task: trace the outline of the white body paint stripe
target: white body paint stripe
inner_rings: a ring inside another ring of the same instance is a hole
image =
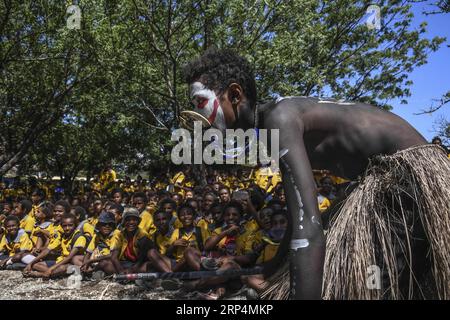
[[[319,100],[318,103],[326,103],[344,105],[355,105],[355,102],[353,102],[342,100],[334,100],[333,98],[329,98],[323,97],[325,98],[306,96],[288,96],[284,97],[280,96],[274,101],[277,103],[281,102],[282,100],[296,98],[314,99],[318,99]]]
[[[331,104],[346,105],[355,105],[355,103],[351,102],[337,101],[321,100],[317,102],[320,103],[327,103]]]
[[[285,148],[281,150],[279,154],[280,159],[281,158],[286,155],[289,151],[289,150]]]
[[[292,250],[296,250],[308,247],[309,246],[309,242],[308,239],[294,239],[292,240],[291,241],[290,246]]]
[[[286,161],[283,160],[285,159],[281,159],[281,160],[285,166],[287,171],[287,174],[293,186],[296,196],[299,207],[299,229],[303,231],[303,227],[302,223],[304,215],[303,206],[303,204],[300,193],[295,183],[294,176],[293,178],[292,172],[289,166]]]

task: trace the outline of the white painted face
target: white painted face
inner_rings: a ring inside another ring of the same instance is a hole
[[[219,100],[214,91],[208,89],[200,82],[195,82],[191,84],[191,100],[194,105],[194,111],[204,116],[210,122],[212,126],[224,132],[226,128],[226,124],[224,114],[221,106]]]

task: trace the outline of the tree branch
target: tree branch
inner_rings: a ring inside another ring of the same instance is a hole
[[[438,102],[438,104],[437,106],[433,106],[433,105],[427,110],[422,110],[422,112],[416,113],[413,114],[416,115],[431,114],[433,113],[440,109],[445,105],[450,102],[450,91],[443,96],[443,97],[439,99],[433,99],[434,102]]]

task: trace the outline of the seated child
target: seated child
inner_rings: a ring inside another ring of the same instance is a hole
[[[222,186],[219,190],[219,195],[220,201],[223,205],[224,204],[228,203],[231,199],[230,195],[230,191],[228,187],[226,186]]]
[[[171,199],[175,202],[177,207],[183,202],[183,196],[181,192],[179,193],[175,193],[177,192],[173,193]]]
[[[234,192],[232,196],[232,200],[240,203],[242,207],[241,219],[240,223],[244,225],[245,230],[251,232],[257,231],[259,227],[258,222],[258,216],[252,202],[252,199],[249,192],[246,190],[240,190],[235,192]]]
[[[78,206],[73,206],[70,211],[70,213],[74,214],[77,218],[78,221],[84,221],[86,218],[87,214],[85,209],[81,206],[77,205]]]
[[[213,203],[214,203],[217,201],[219,201],[215,193],[213,192],[207,191],[203,194],[201,210],[202,212],[202,216],[206,215],[209,211]]]
[[[142,192],[137,192],[133,197],[133,206],[139,211],[140,219],[139,228],[143,230],[145,232],[150,236],[152,236],[156,229],[156,228],[153,221],[153,216],[150,212],[146,210],[148,200],[146,194]]]
[[[35,216],[36,222],[35,226],[31,235],[31,239],[34,245],[32,252],[33,254],[37,254],[41,252],[41,249],[46,248],[49,244],[52,236],[55,232],[53,224],[51,220],[53,215],[52,208],[50,205],[44,204],[35,208]]]
[[[14,209],[13,205],[11,201],[6,201],[3,205],[3,209],[1,213],[1,214],[5,216],[5,217],[12,213]]]
[[[262,241],[262,237],[264,236],[270,231],[271,227],[271,218],[275,210],[273,208],[269,207],[264,207],[264,208],[260,210],[259,215],[258,226],[259,226],[258,230],[254,232],[254,238],[255,242],[253,244],[253,249],[254,253],[259,252],[259,247],[263,245]]]
[[[53,208],[53,224],[54,230],[58,233],[63,233],[63,230],[61,226],[62,217],[66,214],[70,213],[71,207],[70,209],[70,205],[67,201],[63,200],[58,200],[55,204]]]
[[[73,214],[67,213],[62,216],[60,226],[64,233],[59,233],[58,237],[51,240],[47,248],[43,249],[39,255],[27,266],[24,272],[24,275],[47,278],[60,276],[65,274],[70,264],[80,266],[83,264],[83,260],[87,244],[87,240],[81,231],[77,229],[78,222],[76,218]],[[61,252],[56,261],[43,261],[53,250]]]
[[[95,233],[86,250],[86,254],[84,257],[81,272],[88,273],[98,269],[102,270],[105,269],[105,273],[109,274],[114,272],[114,270],[108,269],[111,265],[103,262],[111,258],[111,253],[110,248],[115,238],[119,236],[120,231],[116,229],[116,223],[114,213],[105,211],[100,214],[95,230]]]
[[[115,237],[110,246],[111,254],[111,260],[104,260],[103,270],[107,273],[117,273],[121,274],[125,273],[146,272],[148,264],[147,259],[147,255],[153,244],[148,235],[145,231],[138,227],[141,220],[139,212],[136,208],[129,207],[124,210],[124,213],[122,223],[122,229],[119,234]]]
[[[152,250],[157,250],[161,255],[165,255],[167,251],[171,244],[170,240],[175,229],[171,223],[172,214],[162,210],[159,210],[154,213],[154,222],[157,229],[153,236],[153,240],[155,248],[150,250],[149,255],[150,253],[149,260],[151,260],[153,255]]]
[[[200,255],[204,248],[204,242],[208,235],[207,230],[194,225],[194,221],[196,213],[193,207],[186,203],[183,203],[178,210],[178,218],[182,224],[182,228],[176,228],[172,233],[168,246],[164,255],[153,249],[149,254],[149,258],[153,267],[160,272],[174,272],[186,269],[185,253],[188,248],[194,252],[191,254],[196,254]],[[164,211],[167,215],[172,214],[166,210]]]
[[[110,209],[112,205],[114,205],[116,204],[112,201],[106,200],[105,198],[105,202],[103,206],[103,211],[109,211],[109,209]]]
[[[20,228],[20,221],[18,217],[14,215],[8,215],[5,219],[4,223],[5,233],[2,237],[0,244],[0,269],[2,269],[9,265],[17,262],[21,262],[28,265],[34,257],[30,253],[33,246],[28,234],[24,230]]]
[[[208,221],[206,218],[199,209],[200,209],[198,201],[196,199],[190,198],[185,201],[185,203],[189,204],[192,208],[193,207],[196,213],[196,217],[194,221],[194,225],[204,229],[204,230],[208,231],[209,229],[208,225],[209,225]]]
[[[215,229],[212,234],[205,242],[205,250],[210,252],[211,258],[207,258],[192,250],[187,250],[185,256],[186,262],[192,270],[211,269],[225,270],[234,269],[239,269],[243,266],[249,265],[254,261],[252,249],[254,234],[246,230],[241,226],[242,207],[239,202],[232,200],[225,205],[223,211],[223,216],[224,226]],[[218,276],[209,278],[191,281],[189,284],[185,284],[187,289],[195,290],[213,286],[217,286],[215,292],[207,298],[218,299],[225,294],[225,283],[230,279]]]
[[[29,234],[30,236],[34,228],[35,223],[35,219],[33,215],[31,213],[32,208],[32,204],[31,201],[27,200],[23,200],[15,204],[14,214],[20,219],[20,228],[22,229]]]
[[[262,242],[258,249],[254,252],[259,255],[255,264],[259,265],[263,264],[271,260],[276,255],[277,251],[287,229],[288,224],[287,211],[285,210],[279,210],[272,213],[270,219],[270,230],[264,230],[263,234],[261,238]],[[256,274],[258,275],[242,276],[241,278],[242,282],[259,293],[263,291],[267,288],[268,284],[265,280],[263,274]],[[263,217],[266,214],[262,212]]]
[[[194,191],[192,189],[188,188],[186,188],[185,193],[185,198],[186,200],[191,199],[195,198],[194,197]]]
[[[223,222],[222,218],[222,214],[223,206],[217,201],[215,201],[211,206],[209,211],[205,218],[208,224],[208,230],[210,234],[216,229],[222,226]]]
[[[242,224],[242,217],[243,209],[239,202],[232,200],[225,205],[223,209],[223,226],[216,228],[207,240],[205,244],[205,251],[211,251],[210,257],[227,257],[227,259],[235,261],[241,266],[245,266],[251,264],[252,260],[251,256],[253,252],[252,248],[254,240],[254,233],[245,229]],[[195,269],[199,270],[199,266],[197,263]]]
[[[35,188],[32,192],[31,194],[32,208],[32,214],[34,217],[38,207],[45,204],[45,195],[46,195],[44,190],[39,188]]]
[[[89,244],[90,241],[93,237],[95,233],[95,227],[98,221],[98,218],[100,214],[103,210],[103,204],[102,200],[98,199],[96,200],[95,200],[92,207],[88,211],[89,217],[85,220],[80,223],[76,229],[80,230],[86,237]]]
[[[158,205],[158,194],[152,191],[148,191],[147,194],[148,199],[147,210],[148,211],[153,214],[157,209]]]
[[[181,228],[182,224],[177,216],[177,207],[176,202],[169,198],[164,198],[164,199],[160,201],[159,206],[160,209],[170,213],[172,214],[172,218],[171,223],[174,227],[175,228]]]
[[[123,217],[124,207],[121,205],[113,204],[108,211],[109,212],[111,212],[114,216],[115,218],[116,228],[119,229],[121,228],[121,222]]]
[[[148,259],[152,268],[158,270],[156,271],[169,272],[176,264],[175,259],[171,259],[166,256],[167,250],[171,245],[171,238],[174,231],[175,230],[172,223],[172,214],[166,211],[159,210],[154,213],[154,222],[156,227],[156,231],[153,235],[154,248],[151,249],[148,253]]]
[[[123,190],[119,188],[115,188],[117,189],[113,189],[111,193],[111,197],[113,202],[118,205],[124,205],[123,200],[124,196],[123,194]]]

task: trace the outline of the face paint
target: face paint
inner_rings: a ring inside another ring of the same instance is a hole
[[[207,89],[202,83],[198,82],[194,82],[191,86],[191,100],[194,105],[194,111],[200,114],[206,118],[212,126],[224,132],[226,128],[226,124],[223,111],[221,106],[219,100],[214,91]]]

